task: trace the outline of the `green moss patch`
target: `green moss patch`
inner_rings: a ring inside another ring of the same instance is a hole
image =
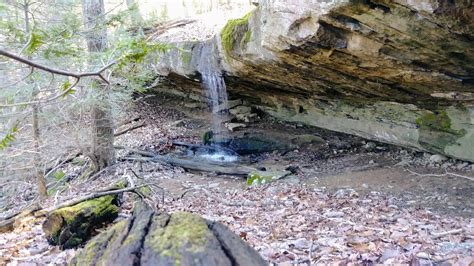
[[[445,110],[440,111],[432,112],[427,112],[417,119],[416,123],[419,127],[419,142],[424,148],[441,153],[444,153],[446,147],[456,144],[457,140],[465,135],[466,133],[465,129],[457,130],[453,129],[452,126],[451,120],[448,114]]]
[[[117,197],[112,195],[86,201],[72,206],[59,209],[50,214],[43,225],[43,230],[44,230],[49,242],[54,245],[59,245],[65,248],[70,248],[78,246],[91,237],[95,229],[99,228],[103,225],[112,221],[118,216],[119,208],[117,205]]]
[[[172,215],[166,227],[162,228],[159,227],[152,231],[147,239],[148,244],[157,252],[163,256],[172,257],[179,265],[180,255],[183,252],[195,253],[202,252],[206,249],[206,244],[212,236],[204,219],[198,216],[189,213],[179,212]]]
[[[234,48],[235,42],[236,44],[241,28],[245,33],[238,39],[242,38],[243,43],[247,43],[250,39],[252,34],[250,30],[248,30],[248,22],[249,18],[252,13],[250,12],[243,17],[238,19],[233,19],[229,20],[222,30],[221,35],[222,45],[227,55],[231,55]]]
[[[251,186],[253,185],[257,185],[266,184],[271,182],[285,177],[291,174],[291,172],[287,171],[280,171],[282,172],[274,171],[256,171],[249,173],[247,179],[247,185]]]

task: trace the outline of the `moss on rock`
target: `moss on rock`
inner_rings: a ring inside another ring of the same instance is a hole
[[[466,129],[461,129],[457,130],[452,128],[452,122],[447,111],[445,110],[439,110],[441,111],[430,112],[426,112],[420,117],[416,121],[416,123],[419,127],[419,142],[424,148],[444,154],[446,147],[456,145],[457,140],[462,137],[466,134]]]
[[[231,55],[234,48],[234,46],[237,41],[237,35],[239,27],[244,27],[244,33],[242,41],[245,43],[249,41],[251,36],[251,32],[248,28],[248,24],[249,18],[252,13],[252,11],[243,17],[238,19],[233,19],[229,20],[222,30],[221,33],[221,39],[223,48],[227,55]]]

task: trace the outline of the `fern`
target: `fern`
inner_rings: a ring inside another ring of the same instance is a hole
[[[15,139],[15,133],[17,133],[17,126],[15,126],[1,139],[0,144],[0,150],[3,150],[7,148]]]

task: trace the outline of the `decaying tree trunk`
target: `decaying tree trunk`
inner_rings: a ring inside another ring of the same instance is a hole
[[[130,218],[116,224],[106,231],[101,233],[89,241],[85,248],[77,254],[71,263],[71,265],[161,265],[204,265],[209,266],[220,265],[240,265],[247,266],[267,264],[258,253],[223,225],[219,223],[208,221],[194,214],[183,212],[168,214],[155,214],[141,202]]]
[[[48,215],[43,225],[43,229],[49,242],[53,245],[58,245],[64,248],[73,248],[85,242],[91,237],[95,230],[103,226],[104,224],[112,222],[118,215],[119,209],[117,195],[109,195],[93,199],[68,207],[61,208],[54,211]]]
[[[113,122],[110,104],[108,98],[108,88],[105,84],[101,84],[94,80],[95,84],[91,84],[96,89],[96,102],[92,110],[93,128],[93,135],[92,158],[96,167],[96,172],[114,163],[115,159],[115,152],[113,146],[114,137]],[[103,52],[107,46],[107,34],[105,20],[105,9],[103,0],[83,0],[83,11],[84,21],[88,51],[92,54],[99,52]]]

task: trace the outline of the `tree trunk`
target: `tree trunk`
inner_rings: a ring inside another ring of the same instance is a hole
[[[34,171],[37,184],[37,187],[40,201],[47,197],[47,191],[45,179],[42,167],[41,149],[40,151],[41,141],[39,123],[39,115],[40,109],[37,103],[32,106],[32,129],[35,167]],[[29,4],[28,0],[24,0],[23,3],[24,14],[25,24],[25,31],[27,35],[30,33],[29,10]],[[33,99],[37,97],[38,93],[38,89],[34,89],[32,95]],[[29,83],[34,83],[30,78]],[[31,56],[28,56],[28,59],[31,59]]]
[[[121,265],[125,266],[140,265],[167,265],[198,266],[215,266],[232,265],[253,266],[268,265],[258,253],[236,235],[223,225],[219,223],[206,220],[194,214],[182,212],[170,214],[162,213],[156,214],[142,203],[137,203],[132,216],[115,224],[89,241],[82,250],[78,252],[69,265]]]
[[[97,172],[98,171],[114,163],[115,159],[115,152],[113,146],[114,137],[113,132],[113,121],[111,112],[111,108],[108,97],[108,89],[105,84],[93,81],[98,89],[96,91],[96,102],[92,108],[93,132],[92,158],[95,162]],[[91,54],[105,51],[107,45],[107,33],[105,23],[105,9],[103,0],[83,0],[83,12],[88,50]]]

